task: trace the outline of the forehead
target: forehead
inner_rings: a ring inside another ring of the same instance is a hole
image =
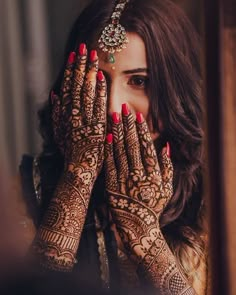
[[[127,44],[127,48],[122,49],[121,52],[117,52],[114,54],[115,58],[115,64],[116,71],[123,70],[127,70],[137,68],[146,68],[147,66],[145,45],[143,41],[139,35],[134,33],[127,33],[127,36],[129,40],[129,43]],[[104,70],[111,69],[112,65],[112,64],[107,62],[108,53],[103,52],[99,48],[98,52],[99,62],[99,67]]]

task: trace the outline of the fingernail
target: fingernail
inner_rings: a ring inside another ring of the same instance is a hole
[[[120,118],[119,113],[115,112],[112,114],[112,119],[115,124],[121,123],[120,122]]]
[[[90,62],[95,62],[97,60],[98,56],[97,55],[97,51],[96,50],[92,50],[90,53]]]
[[[75,52],[71,52],[68,59],[68,64],[70,65],[74,63],[75,62],[76,54]]]
[[[125,103],[123,104],[122,105],[122,111],[123,115],[128,116],[130,112],[127,104]]]
[[[136,119],[138,123],[143,123],[144,119],[143,114],[141,112],[137,112],[136,115]]]
[[[167,142],[166,147],[167,156],[170,158],[171,157],[171,153],[170,146],[169,142]]]
[[[98,71],[97,76],[97,77],[99,81],[103,81],[104,80],[104,76],[102,71]]]
[[[85,43],[81,43],[79,47],[79,54],[82,55],[86,55],[86,50],[87,52],[86,48],[86,44]]]
[[[111,133],[107,135],[106,139],[108,144],[111,144],[113,141],[113,135]]]

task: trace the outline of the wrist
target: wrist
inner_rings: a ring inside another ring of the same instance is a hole
[[[146,236],[143,236],[140,240],[140,244],[133,247],[133,251],[137,258],[138,256],[139,258],[139,262],[142,262],[145,258],[148,255],[153,252],[156,252],[159,244],[162,244],[164,239],[159,227],[154,227],[156,228],[151,229]]]
[[[97,172],[94,170],[85,168],[82,166],[78,167],[73,167],[73,169],[70,168],[72,167],[67,167],[64,172],[63,179],[68,183],[69,183],[77,189],[79,190],[83,189],[83,194],[90,194],[97,176]]]

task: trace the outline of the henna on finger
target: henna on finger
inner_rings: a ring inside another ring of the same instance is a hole
[[[113,143],[112,145],[113,140],[113,136],[112,134],[108,134],[106,139],[105,146],[105,178],[106,188],[110,191],[117,191],[118,189],[118,185],[117,172],[116,170],[114,157],[113,150]]]
[[[54,93],[54,91],[51,91],[51,99],[52,113],[52,117],[53,133],[54,139],[59,148],[61,153],[64,154],[64,134],[63,134],[61,129],[60,126],[62,111],[61,101],[59,96]]]
[[[97,51],[93,49],[90,53],[89,65],[88,66],[88,71],[86,74],[82,92],[82,96],[83,114],[83,119],[85,124],[90,123],[93,117],[93,110],[96,93],[97,76],[98,68],[98,60]]]
[[[81,125],[81,93],[84,81],[84,79],[86,71],[87,51],[86,46],[83,42],[82,44],[80,44],[76,61],[73,78],[72,88],[71,92],[72,96],[72,113],[71,111],[72,118],[71,123],[72,121],[72,126],[75,128]]]
[[[161,171],[163,186],[163,187],[165,191],[165,195],[168,203],[173,194],[173,165],[170,156],[170,151],[169,153],[170,147],[168,141],[166,147],[163,148],[161,153],[158,158],[159,158],[160,167]]]
[[[68,59],[64,73],[64,77],[63,82],[61,89],[60,95],[62,102],[62,116],[65,118],[63,118],[65,121],[68,115],[67,108],[70,107],[71,103],[71,94],[72,82],[74,65],[76,58],[76,54],[75,52],[71,52]]]
[[[99,121],[104,122],[106,121],[106,115],[105,117],[106,112],[107,100],[107,87],[105,78],[102,71],[98,71],[97,78],[97,93],[94,104],[94,108],[93,113],[94,111],[93,118],[97,118]]]
[[[127,104],[123,104],[122,107],[122,118],[124,129],[124,139],[129,166],[129,170],[135,173],[144,173],[144,169],[140,152],[140,147],[139,140],[136,128],[135,120],[132,114],[129,110]]]
[[[120,187],[120,191],[122,194],[126,194],[126,182],[128,178],[129,169],[128,168],[128,162],[124,143],[124,139],[123,126],[122,122],[121,122],[119,113],[115,112],[114,112],[112,116],[112,130],[113,138],[114,156],[117,169],[118,181]]]
[[[144,119],[142,113],[137,113],[136,116],[136,126],[139,139],[142,161],[147,174],[149,175],[153,173],[158,173],[159,177],[160,175],[160,169],[157,157],[157,155],[153,141],[151,137],[147,123]]]

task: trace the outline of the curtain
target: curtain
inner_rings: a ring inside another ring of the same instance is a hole
[[[23,153],[37,154],[41,149],[41,141],[38,131],[37,111],[47,98],[53,81],[58,71],[62,59],[65,40],[71,25],[78,14],[88,1],[68,0],[67,1],[45,0],[0,0],[0,132],[1,136],[0,149],[0,163],[5,162],[10,171],[15,174],[17,171]]]

